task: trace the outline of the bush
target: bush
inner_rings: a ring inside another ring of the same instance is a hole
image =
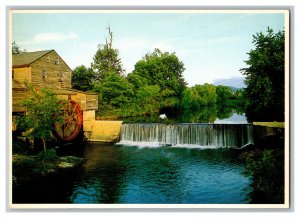
[[[39,152],[37,156],[39,160],[46,161],[56,161],[58,158],[57,153],[56,155],[56,150],[54,149],[47,149],[49,150]]]
[[[284,203],[284,152],[279,149],[274,150],[265,150],[261,152],[250,155],[246,160],[246,169],[243,175],[251,176],[251,185],[252,191],[250,195],[251,200],[250,203],[254,203],[275,204]]]

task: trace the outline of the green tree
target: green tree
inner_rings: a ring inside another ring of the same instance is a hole
[[[194,101],[195,97],[192,95],[194,94],[191,88],[186,88],[183,92],[183,96],[181,104],[181,107],[184,109],[193,109],[193,106],[192,105]]]
[[[31,85],[26,82],[25,84],[28,92],[27,98],[22,101],[21,105],[26,108],[26,114],[20,117],[18,121],[18,126],[23,129],[27,129],[26,136],[36,138],[42,140],[43,144],[44,151],[46,154],[46,141],[52,138],[52,132],[54,129],[53,124],[56,122],[60,123],[64,121],[64,117],[60,115],[61,113],[61,109],[64,105],[64,101],[58,99],[54,93],[50,89],[42,88],[39,92]]]
[[[109,73],[108,76],[103,79],[101,83],[95,83],[94,87],[94,91],[98,93],[99,95],[99,100],[100,98],[99,105],[100,109],[102,108],[103,110],[108,109],[119,108],[126,104],[130,102],[134,95],[134,86],[130,83],[127,80],[127,79],[115,73]]]
[[[146,85],[137,90],[136,95],[136,104],[144,113],[149,114],[153,113],[154,112],[158,112],[158,110],[160,106],[160,87],[156,85]]]
[[[135,89],[137,90],[143,87],[144,86],[148,85],[147,79],[146,78],[135,73],[129,73],[127,77],[127,79],[130,83],[134,85]]]
[[[182,97],[181,107],[184,109],[188,109],[197,110],[201,108],[199,107],[205,106],[212,105],[216,104],[217,100],[216,86],[206,83],[202,85],[198,84],[192,87],[188,88],[185,89],[183,93],[183,99]]]
[[[272,29],[268,28],[266,34],[260,32],[253,36],[253,43],[255,48],[249,52],[249,59],[244,62],[249,66],[240,70],[246,76],[245,83],[247,85],[245,92],[248,99],[247,114],[250,119],[269,120],[275,120],[280,121],[284,120],[284,76],[285,68],[284,61],[285,53],[284,55],[285,42],[284,31],[279,31],[278,33],[274,33]]]
[[[95,75],[95,74],[91,68],[86,68],[86,67],[82,65],[77,67],[76,67],[73,72],[71,78],[72,88],[84,91],[88,91],[93,89],[93,82]]]
[[[206,83],[202,85],[195,85],[193,88],[198,95],[198,104],[203,105],[212,105],[216,103],[217,99],[216,87],[215,86],[211,84]]]
[[[183,99],[182,97],[181,107],[184,109],[198,110],[203,104],[201,102],[200,97],[195,87],[189,87],[185,89],[183,93]]]
[[[162,52],[158,49],[155,49],[153,53],[145,55],[142,60],[138,61],[135,65],[134,71],[131,73],[146,79],[146,83],[149,85],[157,85],[160,89],[160,93],[161,107],[165,108],[178,106],[182,98],[182,94],[185,87],[186,83],[182,74],[185,69],[183,63],[178,58],[175,53]]]
[[[93,70],[95,73],[95,82],[99,82],[113,72],[119,75],[123,75],[125,71],[124,70],[122,66],[121,60],[119,57],[119,52],[118,50],[113,48],[113,32],[111,32],[110,27],[108,27],[109,35],[109,42],[106,38],[106,40],[105,44],[102,44],[98,45],[98,49],[96,53],[93,58],[93,61],[91,65]]]
[[[233,93],[230,87],[221,85],[217,85],[219,86],[216,86],[217,102],[219,103],[223,103],[227,100],[231,98],[233,95]]]

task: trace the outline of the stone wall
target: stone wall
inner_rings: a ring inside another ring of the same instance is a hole
[[[119,138],[121,129],[122,121],[108,121],[96,120],[95,117],[95,111],[84,111],[83,114],[83,129],[85,136],[88,140],[89,141],[110,142],[117,142]]]

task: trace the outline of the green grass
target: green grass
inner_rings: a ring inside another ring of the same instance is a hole
[[[253,122],[253,125],[260,126],[272,127],[279,128],[283,128],[285,127],[285,123],[283,122]]]

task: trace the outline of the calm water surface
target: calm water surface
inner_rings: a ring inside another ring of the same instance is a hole
[[[79,175],[74,181],[73,186],[69,194],[69,201],[72,203],[136,203],[140,204],[145,203],[159,203],[166,204],[171,203],[200,204],[219,203],[223,204],[240,203],[248,203],[247,198],[248,193],[249,179],[241,175],[244,168],[242,164],[235,160],[235,151],[232,149],[199,149],[167,147],[157,147],[155,148],[93,143],[90,143],[86,148],[84,156],[85,160]]]

